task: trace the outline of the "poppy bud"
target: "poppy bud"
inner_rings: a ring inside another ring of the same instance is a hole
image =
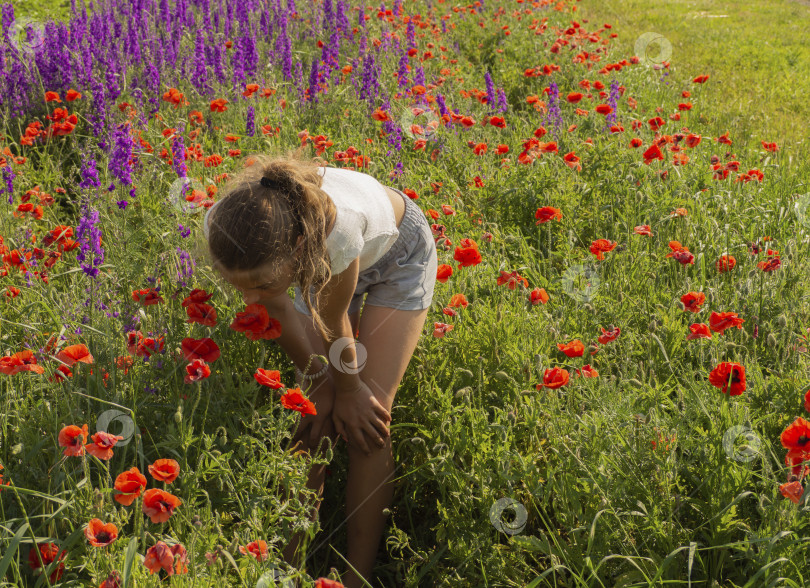
[[[592,355],[598,352],[599,349],[597,345],[592,344],[590,345],[589,346],[589,353]]]
[[[104,500],[104,496],[102,492],[97,488],[96,488],[94,492],[93,501],[94,508],[100,511],[103,506]]]
[[[643,383],[637,379],[633,378],[625,380],[627,383],[632,384],[640,388],[644,387],[643,386]]]
[[[22,452],[23,446],[23,444],[19,443],[21,444],[17,444],[12,447],[12,455],[16,455]]]
[[[776,338],[773,333],[770,333],[767,338],[767,345],[770,347],[776,347],[778,343]]]
[[[584,309],[590,312],[594,312],[594,310],[593,306],[588,303],[586,303],[582,305]]]
[[[653,333],[656,332],[658,327],[657,322],[654,318],[649,324],[648,326],[648,330]]]
[[[390,509],[388,508],[384,508],[382,512],[384,515],[389,516],[391,513]]]
[[[196,513],[192,519],[192,523],[195,527],[199,528],[202,526],[202,522],[199,515],[197,514]]]
[[[785,328],[787,325],[787,319],[785,315],[784,314],[780,314],[777,319],[777,323],[781,328]]]
[[[179,406],[175,414],[174,415],[174,422],[178,424],[182,422],[183,417],[182,406]]]
[[[471,392],[471,388],[469,387],[465,387],[456,391],[455,396],[455,397],[460,399],[468,397],[470,392]]]
[[[468,384],[472,383],[474,375],[470,370],[462,369],[457,372],[460,377],[462,384]]]
[[[506,383],[510,381],[511,379],[509,375],[506,372],[502,371],[498,371],[493,374],[493,378],[497,381],[502,383]]]

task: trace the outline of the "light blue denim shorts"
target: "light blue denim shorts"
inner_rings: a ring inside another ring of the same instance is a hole
[[[405,214],[398,228],[399,236],[387,252],[373,265],[359,273],[357,286],[348,310],[348,314],[353,314],[360,310],[364,302],[369,305],[388,307],[400,310],[421,310],[431,308],[438,267],[437,251],[430,225],[424,213],[414,201],[398,189],[391,188],[401,195],[405,202]],[[295,307],[298,312],[311,316],[302,298],[300,289],[295,285]],[[314,288],[310,295],[314,296]]]

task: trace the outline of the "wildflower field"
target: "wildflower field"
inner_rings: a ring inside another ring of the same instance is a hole
[[[680,72],[652,34],[581,16],[595,0],[484,1],[398,0],[373,5],[343,0],[75,0],[59,22],[3,4],[0,77],[0,586],[150,587],[155,586],[339,586],[345,563],[346,446],[317,459],[287,447],[306,406],[273,322],[212,270],[201,223],[227,179],[256,153],[280,153],[299,147],[334,166],[359,170],[405,192],[430,217],[439,263],[433,308],[391,412],[396,491],[370,587],[808,586],[809,572],[810,383],[808,379],[810,175],[789,144],[756,129],[717,128],[715,106],[703,96],[718,79],[705,71]],[[309,521],[308,470],[330,460],[319,520]],[[286,564],[280,552],[297,531],[306,533],[302,565]],[[616,52],[617,38],[632,38],[635,52]]]

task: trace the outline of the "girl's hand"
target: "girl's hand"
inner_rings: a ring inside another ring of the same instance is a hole
[[[335,393],[335,400],[332,417],[336,430],[346,441],[363,450],[367,456],[372,453],[366,440],[366,435],[379,447],[383,447],[390,434],[387,425],[391,420],[390,414],[379,402],[366,384],[360,380],[357,388],[352,390],[339,389]]]
[[[299,439],[304,439],[308,431],[309,437],[309,447],[316,448],[321,438],[325,424],[331,419],[335,396],[335,392],[331,376],[327,374],[314,380],[309,380],[297,383],[304,391],[309,400],[315,405],[317,415],[307,415],[301,418],[293,438],[294,443]]]

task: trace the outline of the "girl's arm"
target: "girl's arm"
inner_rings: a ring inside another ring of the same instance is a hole
[[[313,358],[308,370],[307,363],[310,357],[314,353],[326,356],[323,349],[313,349],[301,319],[301,315],[295,308],[289,295],[285,293],[277,297],[261,302],[267,310],[269,315],[281,323],[281,335],[273,340],[281,346],[299,370],[311,373],[319,371],[323,366],[320,360]],[[316,387],[318,382],[312,382]]]

